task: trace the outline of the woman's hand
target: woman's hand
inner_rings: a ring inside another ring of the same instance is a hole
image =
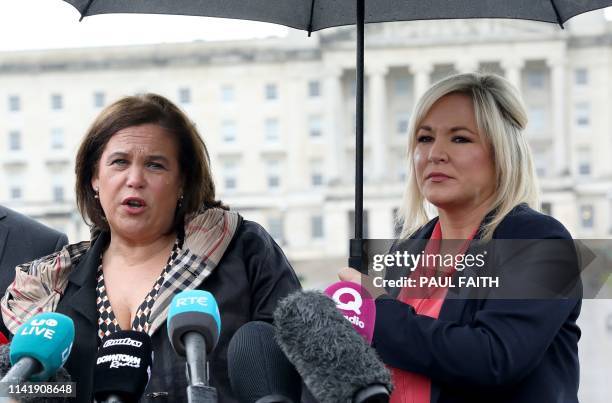
[[[363,287],[369,292],[373,299],[376,299],[377,297],[386,293],[385,289],[380,287],[375,287],[373,283],[373,278],[369,276],[364,275],[358,271],[352,268],[348,267],[343,267],[338,272],[338,276],[341,281],[347,281],[355,283]]]

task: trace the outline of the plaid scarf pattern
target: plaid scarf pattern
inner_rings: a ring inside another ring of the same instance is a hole
[[[193,214],[186,218],[184,245],[174,260],[159,290],[150,314],[151,321],[148,332],[151,336],[166,320],[168,308],[173,296],[182,291],[196,288],[213,272],[227,249],[237,229],[241,219],[238,213],[217,208],[212,208]],[[15,278],[0,302],[0,307],[5,325],[12,333],[33,316],[42,312],[55,311],[67,285],[70,273],[90,247],[89,240],[75,244],[67,245],[60,251],[28,263],[17,266]]]

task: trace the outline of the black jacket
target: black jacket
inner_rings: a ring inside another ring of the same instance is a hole
[[[416,314],[411,306],[388,297],[381,297],[376,300],[377,315],[373,342],[377,351],[385,363],[394,367],[422,374],[431,379],[431,403],[472,403],[481,402],[514,403],[544,402],[573,403],[578,402],[577,395],[579,380],[578,343],[580,331],[576,323],[581,307],[579,280],[575,292],[569,298],[535,299],[450,298],[450,292],[442,306],[438,319]],[[562,224],[550,217],[536,212],[525,205],[519,205],[506,216],[494,232],[493,239],[552,240],[571,240],[570,235]],[[516,274],[514,285],[529,287],[531,283],[520,277],[523,273],[531,274],[542,271],[550,278],[556,275],[562,265],[577,267],[577,257],[573,248],[567,248],[562,254],[557,250],[537,247],[532,253],[518,253],[530,259],[509,265],[509,276]],[[437,220],[435,218],[414,234],[412,239],[429,239]],[[537,241],[527,241],[522,244],[528,248]],[[497,255],[494,266],[500,262]],[[510,260],[516,256],[504,256]]]
[[[237,329],[246,322],[256,320],[271,321],[277,301],[300,287],[300,283],[282,251],[267,232],[258,224],[243,219],[236,231],[234,237],[219,264],[208,278],[196,288],[209,291],[214,295],[220,309],[222,329],[217,346],[210,356],[210,376],[211,386],[216,387],[220,402],[237,402],[232,396],[228,378],[226,353],[229,341]],[[56,311],[67,315],[74,320],[76,333],[73,349],[65,367],[77,383],[77,401],[92,402],[93,372],[95,357],[98,348],[96,298],[96,274],[100,254],[106,245],[102,236],[91,247],[71,274],[68,285]],[[187,382],[185,372],[185,361],[177,356],[172,349],[165,324],[152,335],[154,358],[151,378],[141,402],[185,402]]]
[[[62,248],[69,241],[65,235],[34,220],[0,205],[0,292],[2,296],[14,279],[16,266],[50,254]],[[0,320],[0,332],[7,336],[11,334]]]

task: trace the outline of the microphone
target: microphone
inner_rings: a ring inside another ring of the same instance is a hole
[[[131,330],[127,331],[117,331],[105,337],[102,341],[97,354],[94,372],[94,381],[93,390],[95,401],[108,403],[115,402],[137,402],[142,395],[150,378],[152,361],[152,344],[149,335],[143,332]]]
[[[0,376],[4,376],[11,368],[10,355],[10,344],[4,344],[0,346]],[[71,380],[70,375],[64,367],[60,367],[55,374],[47,379],[48,382],[70,382]]]
[[[46,312],[34,316],[18,328],[10,345],[10,361],[12,366],[0,382],[15,383],[20,383],[28,381],[46,381],[61,368],[68,358],[71,350],[75,332],[73,321],[68,316],[53,312]]]
[[[275,330],[273,326],[267,322],[256,321],[246,323],[236,331],[229,344],[227,356],[228,362],[228,373],[232,390],[237,398],[242,403],[299,403],[301,395],[301,378],[297,371],[284,354],[274,339]]]
[[[376,317],[376,308],[374,300],[366,289],[359,285],[348,281],[341,281],[333,284],[325,289],[324,294],[331,298],[336,304],[338,310],[352,325],[354,330],[362,336],[368,345],[372,343]]]
[[[217,302],[211,293],[201,290],[191,290],[178,293],[172,300],[168,312],[167,322],[168,336],[175,352],[180,356],[186,358],[188,384],[187,391],[188,402],[217,402],[217,396],[216,389],[208,386],[207,362],[206,357],[210,354],[217,344],[221,329],[221,321]]]
[[[298,291],[280,301],[274,313],[274,322],[277,329],[277,341],[291,363],[293,363],[315,399],[322,403],[350,402],[355,403],[385,403],[389,401],[389,395],[392,387],[390,374],[373,349],[365,343],[362,337],[353,330],[351,325],[337,310],[334,302],[322,293],[313,291]]]

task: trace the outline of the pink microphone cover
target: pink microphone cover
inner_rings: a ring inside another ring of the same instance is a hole
[[[336,303],[336,307],[351,324],[356,331],[365,339],[368,344],[371,344],[373,336],[376,314],[375,303],[369,292],[358,284],[346,281],[341,281],[333,284],[326,288],[324,293]]]

